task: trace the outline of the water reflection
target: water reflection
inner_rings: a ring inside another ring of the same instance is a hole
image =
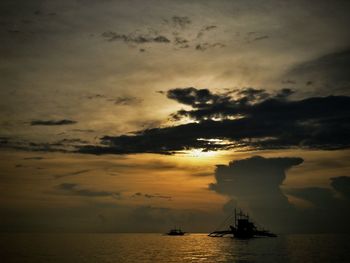
[[[26,234],[2,234],[0,244],[2,248],[1,255],[1,262],[88,262],[164,262],[232,262],[236,263],[259,262],[350,262],[348,253],[350,240],[349,236],[329,235],[299,235],[281,236],[277,238],[259,238],[248,240],[238,240],[230,238],[211,238],[204,234],[193,234],[186,236],[165,236],[156,234]]]

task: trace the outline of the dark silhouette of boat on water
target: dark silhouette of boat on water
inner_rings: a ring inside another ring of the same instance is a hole
[[[181,229],[177,228],[173,228],[175,229],[171,229],[167,234],[166,232],[166,235],[173,236],[182,236],[186,234],[186,232],[183,232]]]
[[[255,224],[255,223],[251,221],[248,214],[244,214],[241,209],[238,213],[236,209],[234,211],[234,224],[229,226],[229,230],[224,230],[222,231],[218,230],[211,233],[207,236],[213,237],[217,237],[232,236],[235,238],[243,239],[247,239],[257,237],[277,237],[277,235],[269,231],[262,228],[258,228]],[[232,219],[232,218],[231,214],[224,222],[224,223],[228,221],[228,219]]]

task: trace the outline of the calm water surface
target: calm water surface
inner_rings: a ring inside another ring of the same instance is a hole
[[[167,262],[277,262],[350,262],[350,235],[288,235],[275,238],[260,238],[249,240],[237,240],[229,238],[211,238],[204,234],[193,234],[186,236],[179,236],[171,237],[158,234],[1,234],[0,243],[0,262],[6,263],[11,262],[33,262],[38,263],[45,262],[88,262]]]

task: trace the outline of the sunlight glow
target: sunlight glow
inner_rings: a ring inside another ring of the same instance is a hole
[[[216,151],[205,151],[202,149],[191,149],[193,150],[186,151],[186,154],[190,157],[202,158],[207,157],[212,157],[218,154],[217,153]]]

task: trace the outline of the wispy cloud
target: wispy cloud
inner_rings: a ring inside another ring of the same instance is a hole
[[[200,30],[197,35],[197,38],[201,38],[206,32],[211,31],[217,29],[217,26],[213,25],[208,25],[210,26],[205,26],[202,28]]]
[[[138,34],[134,33],[124,34],[119,34],[115,32],[111,31],[107,31],[107,32],[102,33],[102,37],[106,39],[108,41],[121,41],[127,43],[139,44],[154,43],[170,43],[170,40],[166,37],[162,35],[153,35],[149,33],[147,34]]]
[[[59,190],[63,193],[71,195],[74,195],[86,197],[106,197],[110,196],[116,198],[120,198],[120,193],[118,192],[101,191],[89,189],[82,188],[79,184],[71,183],[63,183],[57,186],[58,191]]]
[[[217,48],[221,48],[225,47],[225,45],[221,43],[217,42],[218,43],[212,43],[204,42],[206,43],[201,43],[196,45],[195,49],[199,51],[204,51],[208,49]]]
[[[86,98],[90,100],[99,99],[105,100],[106,101],[111,102],[117,105],[124,105],[122,106],[135,105],[141,103],[143,100],[141,98],[133,96],[127,95],[119,96],[117,97],[109,96],[102,94],[90,94],[92,95],[87,95]]]
[[[54,178],[58,179],[61,178],[70,176],[74,176],[90,172],[91,171],[93,170],[89,169],[83,169],[85,170],[80,170],[72,172],[62,174],[58,174],[54,175]]]
[[[34,120],[29,123],[33,126],[53,126],[66,125],[70,125],[75,124],[78,122],[76,121],[67,119],[63,119],[61,120]]]
[[[171,22],[173,26],[178,27],[182,29],[184,29],[192,23],[191,19],[189,17],[185,16],[173,16],[170,20],[170,24]]]
[[[136,198],[137,197],[141,197],[149,199],[154,199],[152,198],[161,199],[165,199],[169,201],[173,200],[172,199],[172,197],[167,195],[157,194],[159,193],[151,194],[138,192],[134,194],[130,197]]]

